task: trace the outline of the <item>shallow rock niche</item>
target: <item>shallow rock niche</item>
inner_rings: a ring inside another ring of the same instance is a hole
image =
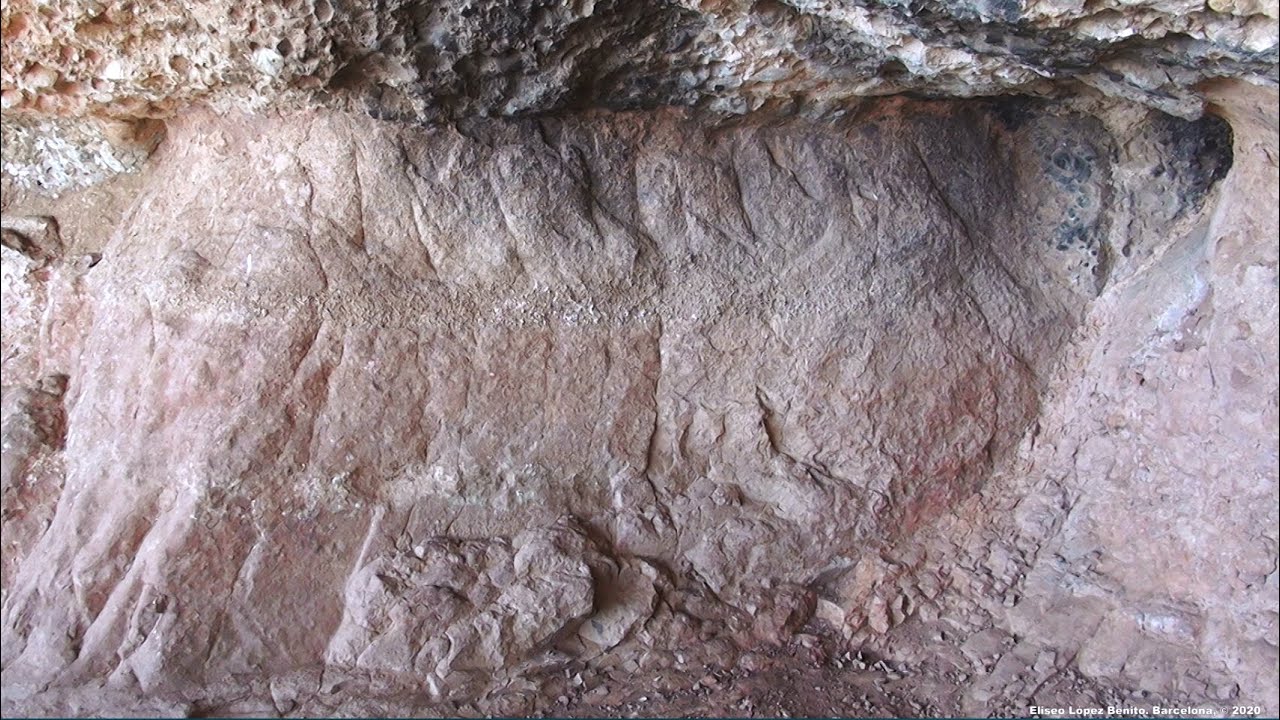
[[[3,714],[10,715],[277,716],[921,716],[1065,714],[1072,708],[1277,714],[1280,364],[1276,3],[1272,0],[966,0],[552,1],[290,0],[5,0],[3,18]]]

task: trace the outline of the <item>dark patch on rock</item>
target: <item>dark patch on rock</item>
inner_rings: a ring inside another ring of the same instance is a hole
[[[1098,183],[1094,181],[1095,169],[1101,158],[1097,149],[1087,142],[1077,138],[1059,139],[1055,146],[1046,149],[1045,169],[1048,175],[1069,196],[1058,232],[1057,248],[1062,251],[1074,248],[1090,251],[1096,246],[1098,211],[1096,196],[1099,192]]]
[[[1000,11],[998,17],[1008,22],[1016,22],[1021,18],[1022,4],[1019,0],[990,0],[989,5],[993,11]]]
[[[1087,181],[1092,176],[1092,166],[1096,159],[1092,153],[1077,147],[1067,147],[1054,152],[1051,156],[1051,161],[1049,171],[1051,176],[1058,180],[1064,187],[1073,188],[1080,183]]]
[[[1014,95],[996,98],[989,103],[994,115],[1004,128],[1011,131],[1018,130],[1028,123],[1043,108],[1043,101],[1027,96]]]
[[[1165,151],[1161,156],[1165,159],[1154,171],[1157,176],[1166,175],[1181,185],[1179,192],[1184,201],[1184,208],[1199,208],[1212,186],[1226,176],[1233,163],[1232,128],[1226,120],[1213,115],[1206,115],[1197,120],[1190,121],[1164,114],[1155,114],[1152,122],[1157,144]]]

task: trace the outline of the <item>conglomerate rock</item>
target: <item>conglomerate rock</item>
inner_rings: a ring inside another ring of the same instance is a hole
[[[1187,118],[1199,117],[1204,106],[1196,82],[1230,76],[1273,84],[1277,81],[1277,6],[1275,0],[978,0],[857,2],[850,0],[576,0],[520,0],[445,2],[414,0],[272,0],[258,3],[229,0],[7,0],[0,8],[0,32],[6,52],[0,63],[0,95],[10,126],[4,153],[10,176],[57,192],[135,166],[150,144],[136,142],[120,123],[170,115],[195,102],[246,109],[322,106],[355,108],[385,118],[434,121],[479,116],[512,116],[595,107],[622,109],[680,105],[736,114],[774,106],[810,114],[840,113],[850,98],[906,92],[965,97],[1013,92],[1060,94],[1082,84]],[[86,118],[111,120],[106,131]]]
[[[586,106],[630,107],[697,103],[740,113],[776,99],[804,104],[909,90],[964,96],[1040,87],[1047,81],[1076,78],[1111,92],[1198,114],[1191,85],[1200,78],[1252,75],[1275,80],[1277,4],[1272,0],[1160,0],[1081,2],[990,0],[947,2],[873,2],[794,0],[667,2],[508,0],[488,2],[306,0],[254,3],[214,0],[172,4],[161,0],[8,0],[2,34],[11,50],[2,66],[5,107],[53,114],[131,116],[168,112],[197,98],[222,93],[256,106],[287,94],[322,97],[354,92],[382,115],[425,118],[516,114]]]
[[[369,715],[450,714],[1026,714],[1030,706],[1109,705],[1278,709],[1279,310],[1275,3],[796,3],[24,2],[3,6],[4,83],[2,644],[4,714]],[[965,99],[878,98],[903,91]]]

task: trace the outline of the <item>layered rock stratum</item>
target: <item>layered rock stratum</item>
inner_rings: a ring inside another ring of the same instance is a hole
[[[1278,356],[1277,10],[1274,2],[683,2],[7,2],[3,6],[3,701],[5,714],[280,715],[992,715],[1068,706],[1247,708],[1278,712]]]

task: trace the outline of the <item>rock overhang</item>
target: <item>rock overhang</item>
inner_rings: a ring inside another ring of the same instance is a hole
[[[721,115],[766,110],[826,116],[848,113],[860,98],[906,93],[938,98],[1024,94],[1066,97],[1084,92],[1119,97],[1192,120],[1205,110],[1200,83],[1226,77],[1273,85],[1277,82],[1277,12],[1270,2],[1143,2],[1139,3],[755,1],[751,2],[437,2],[405,1],[374,3],[303,0],[257,5],[214,0],[177,4],[151,0],[33,2],[16,0],[3,9],[4,60],[0,62],[9,174],[27,183],[44,172],[51,186],[88,182],[139,163],[154,133],[139,141],[126,123],[170,116],[196,103],[226,110],[342,108],[404,122],[449,122],[470,117],[515,117],[601,108],[626,109],[686,106]],[[58,176],[58,165],[86,170]]]

